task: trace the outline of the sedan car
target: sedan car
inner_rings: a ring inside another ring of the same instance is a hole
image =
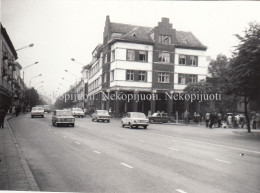
[[[167,113],[154,113],[153,115],[149,117],[150,124],[151,123],[158,122],[162,123],[166,123],[171,121],[170,118]]]
[[[72,108],[72,115],[75,117],[79,117],[83,118],[85,115],[82,109],[80,108]]]
[[[75,123],[75,118],[72,116],[72,112],[69,110],[55,110],[53,115],[52,118],[52,122],[53,126],[66,125],[74,127]]]
[[[146,117],[144,113],[136,112],[128,112],[125,117],[124,116],[121,120],[122,127],[129,126],[130,128],[134,128],[134,127],[138,128],[138,126],[142,126],[145,129],[147,129],[148,124],[149,126],[149,121]]]
[[[44,108],[40,107],[33,107],[31,111],[31,118],[37,117],[41,117],[44,118]]]
[[[100,121],[100,120],[104,122],[107,121],[105,122],[110,122],[111,118],[111,116],[110,116],[108,111],[106,110],[95,110],[93,114],[92,115],[92,121]]]

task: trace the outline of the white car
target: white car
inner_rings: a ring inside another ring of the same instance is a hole
[[[33,107],[31,111],[31,118],[37,117],[41,117],[44,118],[44,108],[42,107]]]
[[[82,109],[80,108],[72,108],[72,115],[75,117],[79,117],[83,118],[85,115]]]
[[[135,127],[138,128],[138,126],[142,126],[145,129],[147,129],[148,124],[149,126],[149,121],[146,117],[144,113],[136,112],[128,112],[125,117],[124,116],[121,120],[122,127],[129,126],[131,128]]]

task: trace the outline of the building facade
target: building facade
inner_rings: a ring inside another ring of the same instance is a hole
[[[0,57],[1,58],[0,65],[0,104],[2,107],[3,105],[6,110],[11,108],[12,105],[16,105],[23,106],[24,104],[23,100],[24,98],[24,85],[23,81],[20,76],[20,71],[22,67],[19,63],[14,61],[18,59],[18,57],[14,47],[11,41],[5,28],[1,25],[1,35],[0,44],[1,48]]]
[[[206,78],[208,62],[206,55],[207,47],[202,44],[191,32],[184,32],[174,29],[168,18],[164,18],[154,27],[148,27],[117,23],[111,22],[107,15],[103,35],[103,44],[96,47],[92,54],[93,58],[92,62],[83,71],[87,74],[85,79],[85,93],[88,97],[85,99],[87,108],[98,109],[105,109],[109,110],[117,117],[124,115],[124,113],[132,111],[144,112],[146,115],[149,112],[164,111],[173,114],[177,111],[180,113],[184,112],[186,108],[197,108],[184,101],[178,101],[170,100],[167,96],[176,92],[181,93],[189,82],[197,82]]]

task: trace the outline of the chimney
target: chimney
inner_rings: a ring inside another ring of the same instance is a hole
[[[162,19],[162,23],[169,23],[169,18],[163,17]]]
[[[106,17],[106,22],[110,22],[110,16],[108,14]]]

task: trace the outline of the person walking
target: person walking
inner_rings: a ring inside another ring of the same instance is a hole
[[[217,118],[218,128],[220,128],[222,124],[221,125],[222,117],[221,113],[218,113]]]
[[[205,116],[206,128],[210,127],[209,126],[210,118],[210,113],[208,111]]]
[[[186,110],[184,114],[184,119],[186,124],[188,124],[189,120],[189,114],[187,110]]]
[[[1,105],[0,107],[0,128],[2,128],[3,130],[4,126],[4,119],[6,115],[6,113],[3,107]]]

